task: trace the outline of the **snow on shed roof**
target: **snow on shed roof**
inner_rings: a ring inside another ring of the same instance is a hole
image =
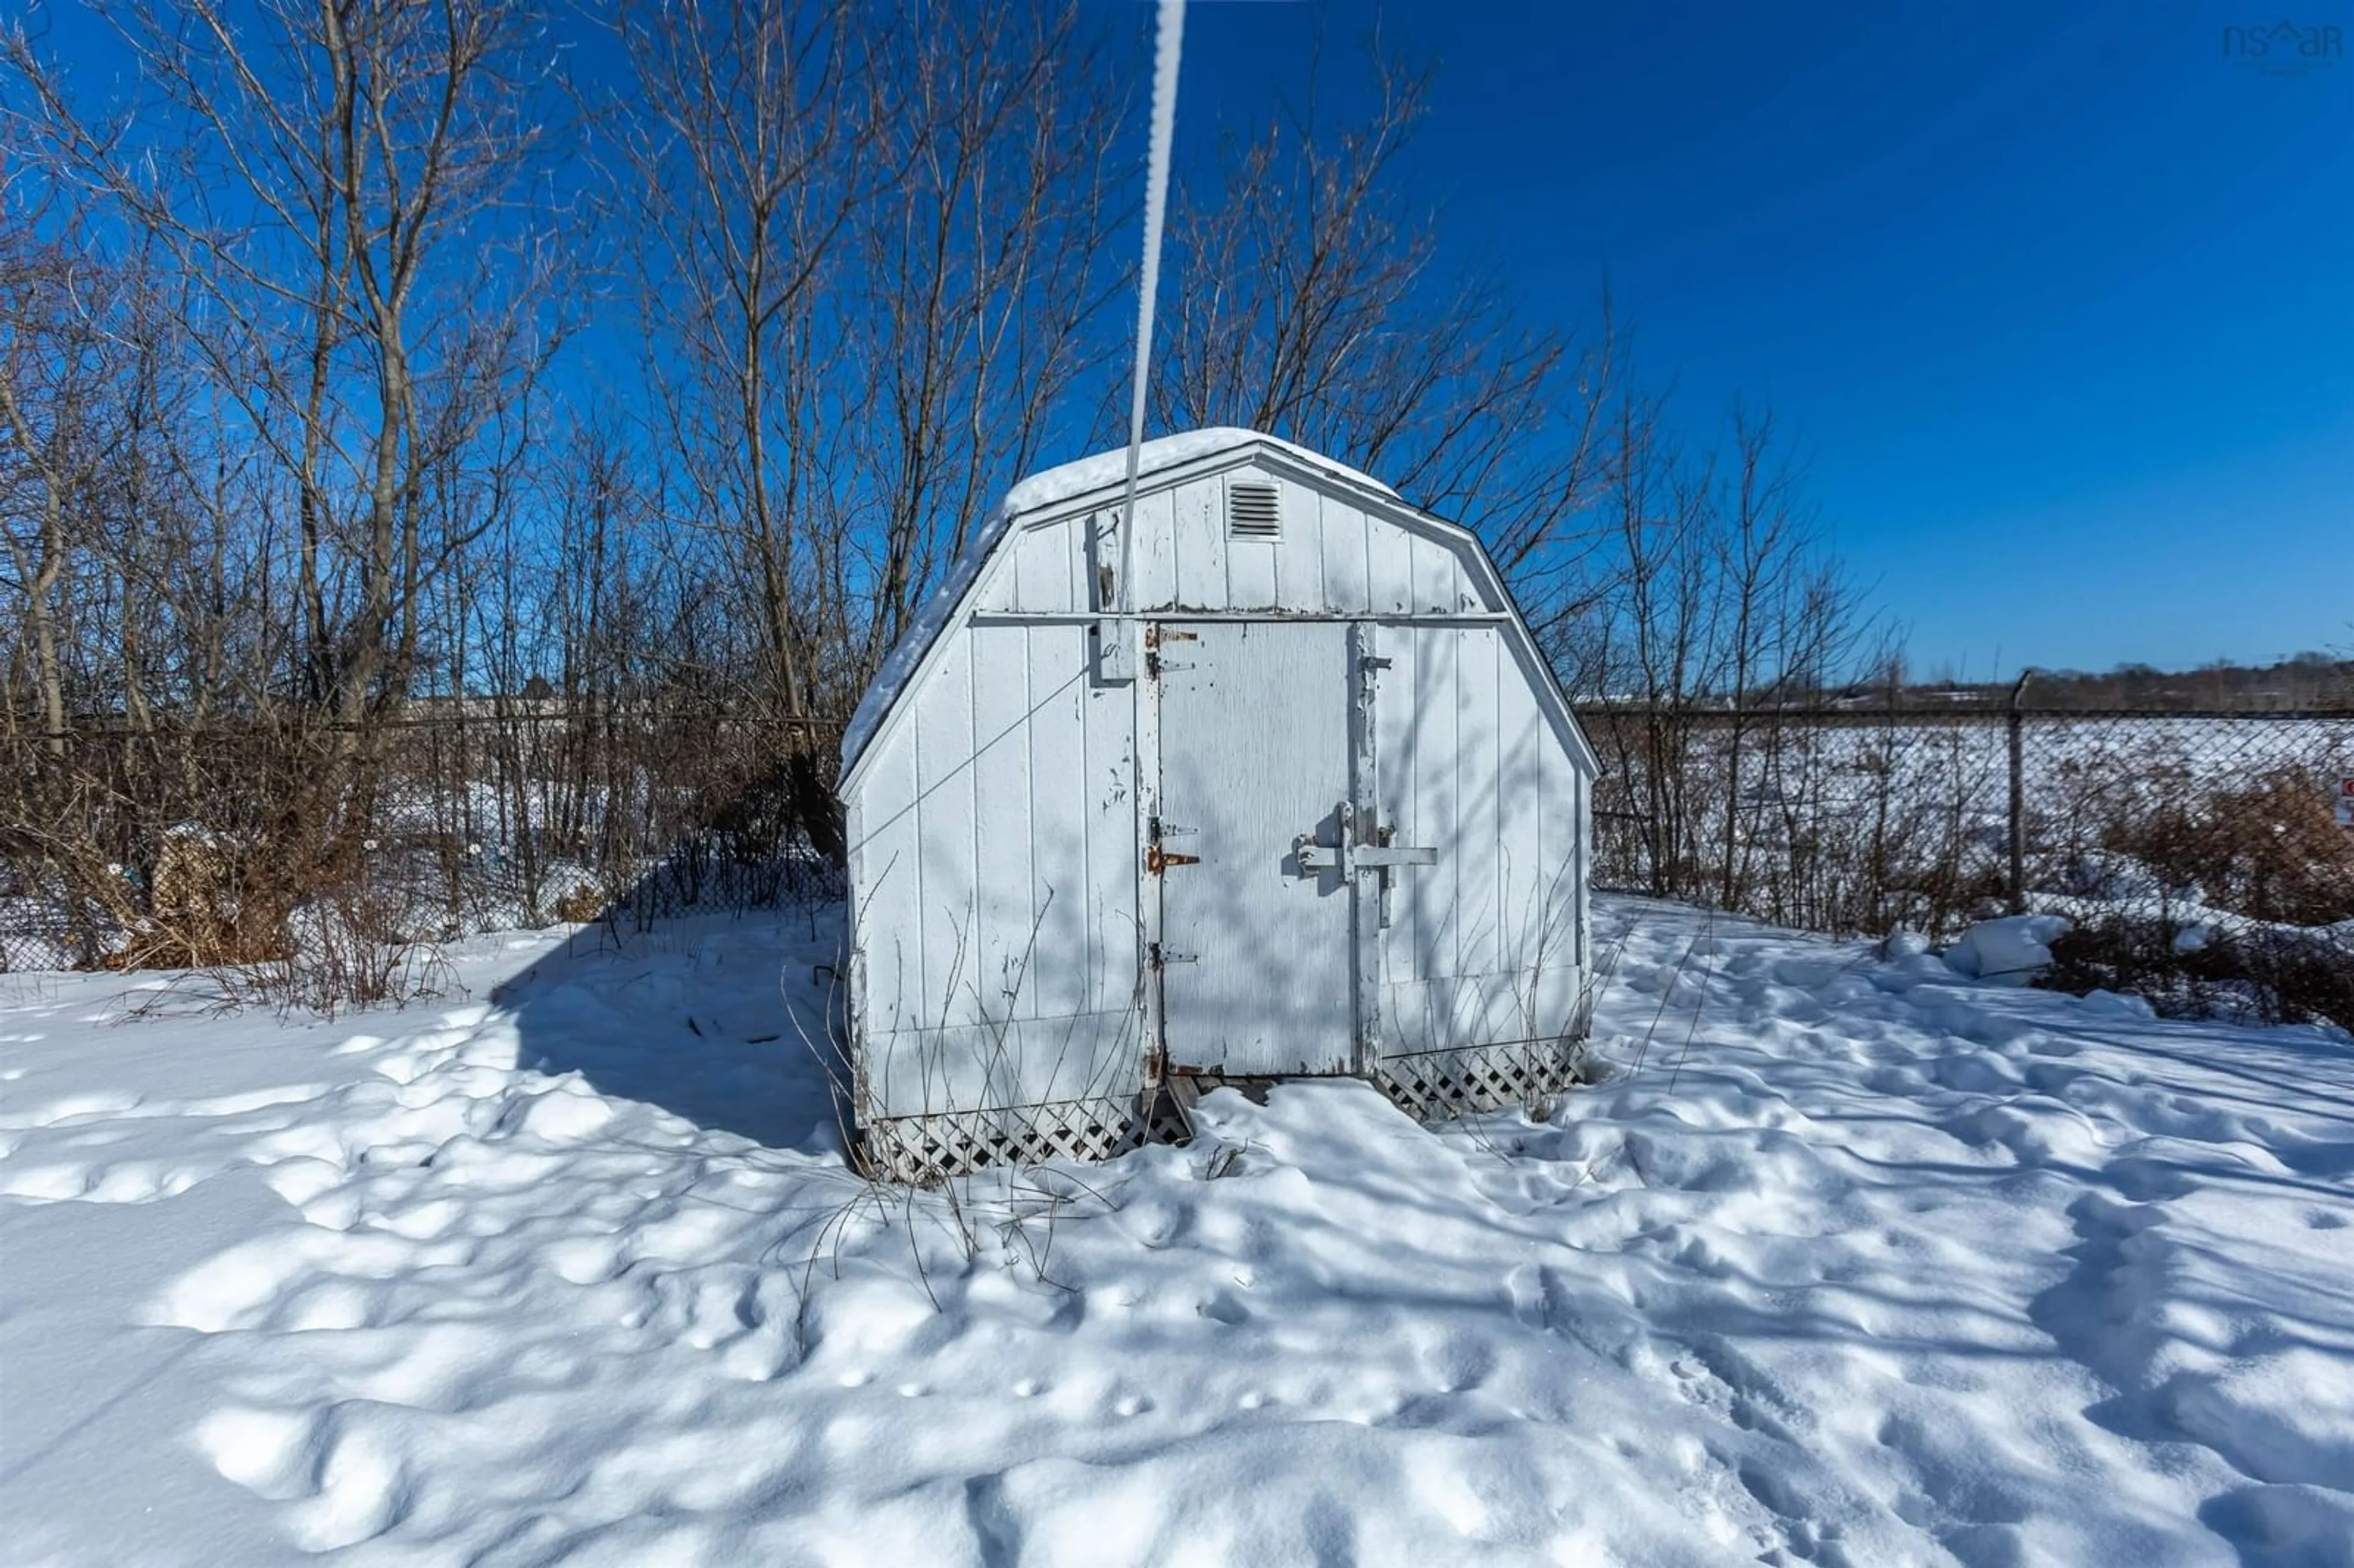
[[[1125,486],[1127,450],[1125,446],[1031,474],[1008,491],[910,621],[867,688],[843,735],[840,767],[846,777],[969,590],[1015,517],[1066,503],[1097,491]],[[1335,477],[1396,499],[1396,491],[1361,471],[1280,438],[1240,428],[1216,427],[1160,438],[1142,444],[1139,462],[1139,477],[1241,448],[1263,445]]]
[[[1397,493],[1370,476],[1323,455],[1273,436],[1239,428],[1219,427],[1172,435],[1143,443],[1139,470],[1140,475],[1243,446],[1265,445],[1343,479],[1394,497]],[[1123,447],[1045,470],[1023,480],[1008,492],[998,507],[1001,517],[1053,505],[1104,487],[1125,484],[1127,448]]]

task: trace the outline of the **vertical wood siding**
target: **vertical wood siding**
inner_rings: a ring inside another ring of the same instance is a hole
[[[1350,796],[1349,638],[1343,622],[1194,622],[1165,682],[1161,715],[1161,812],[1189,831],[1168,846],[1200,859],[1162,874],[1162,939],[1173,954],[1164,982],[1167,1045],[1172,1064],[1239,1075],[1346,1071],[1354,1055],[1352,900],[1338,872],[1299,874],[1283,852],[1297,835],[1310,833],[1327,845],[1337,842],[1337,808]]]
[[[1133,1093],[1144,1067],[1142,909],[1138,807],[1136,705],[1150,683],[1096,684],[1090,659],[1095,564],[1119,552],[1090,547],[1111,516],[1103,509],[1008,531],[963,616],[947,629],[896,720],[873,740],[847,806],[855,937],[852,984],[864,1117],[915,1115]],[[1146,611],[1381,618],[1375,715],[1378,792],[1399,844],[1437,846],[1438,863],[1393,871],[1392,924],[1378,934],[1381,1049],[1389,1054],[1548,1035],[1571,1022],[1582,971],[1585,780],[1517,635],[1496,624],[1403,624],[1392,619],[1498,611],[1469,552],[1286,473],[1245,466],[1230,471],[1278,486],[1281,532],[1274,541],[1226,537],[1224,474],[1144,493],[1133,551],[1136,599]],[[1294,671],[1288,679],[1328,680],[1336,721],[1348,703],[1346,660],[1331,672]],[[1238,738],[1248,753],[1280,759],[1287,737],[1261,729]],[[1242,703],[1222,708],[1237,726],[1263,724],[1266,715]]]
[[[1440,846],[1439,864],[1397,871],[1391,926],[1382,933],[1384,1001],[1380,1037],[1390,1054],[1469,1043],[1549,1037],[1569,1026],[1581,971],[1577,947],[1582,879],[1577,826],[1584,809],[1584,780],[1500,628],[1385,625],[1380,648],[1394,663],[1380,674],[1376,696],[1377,794],[1400,843]]]
[[[882,736],[853,812],[860,1026],[874,1115],[924,1114],[1134,1091],[1142,1072],[1135,1009],[1137,866],[1132,823],[1132,688],[1092,685],[1085,626],[971,624],[943,634],[952,640],[915,700],[914,722]]]
[[[1496,609],[1462,554],[1448,541],[1416,534],[1288,476],[1245,468],[1140,495],[1135,559],[1137,602],[1146,610],[1341,615],[1449,614]],[[1085,614],[1095,608],[1087,584],[1087,530],[1112,514],[1109,508],[1011,530],[1004,550],[1010,558],[984,580],[975,607],[997,616]],[[1276,483],[1280,499],[1280,532],[1274,541],[1228,538],[1224,489],[1230,476]]]

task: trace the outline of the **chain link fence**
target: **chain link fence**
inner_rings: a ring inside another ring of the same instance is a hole
[[[286,722],[136,729],[97,723],[61,736],[0,738],[0,970],[209,966],[289,962],[290,949],[329,928],[350,948],[432,944],[486,930],[594,919],[644,924],[685,912],[744,912],[839,895],[839,830],[832,802],[832,726],[543,701],[436,705],[362,733]]]
[[[2168,1012],[2231,1012],[2269,1021],[2326,1020],[2354,1029],[2354,705],[2266,713],[2041,709],[2020,703],[1977,707],[1745,712],[1602,706],[1583,715],[1606,768],[1596,800],[1597,881],[1836,934],[1881,934],[1905,927],[1947,941],[1976,920],[2006,913],[2052,913],[2069,919],[2045,984],[2136,992]]]
[[[1746,711],[1599,705],[1581,715],[1605,765],[1595,811],[1596,882],[1830,933],[1882,935],[1903,927],[1949,941],[1978,918],[2030,910],[2068,917],[2049,983],[2137,992],[2165,1010],[2354,1022],[2354,828],[2341,823],[2341,791],[2354,776],[2354,694],[2343,708],[2199,713],[1990,706]],[[280,726],[134,732],[117,726],[0,742],[0,970],[247,962],[276,955],[304,921],[330,917],[379,943],[446,940],[476,931],[595,917],[642,924],[677,913],[767,908],[837,894],[841,844],[831,796],[833,727],[726,715],[511,701],[432,707],[378,730],[362,764],[349,735]]]

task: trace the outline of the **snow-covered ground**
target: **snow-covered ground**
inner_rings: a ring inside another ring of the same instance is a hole
[[[1213,1095],[1195,1145],[913,1195],[864,1187],[843,1168],[814,1031],[835,932],[810,920],[668,927],[617,953],[540,935],[478,939],[461,955],[467,1001],[330,1025],[190,1014],[185,994],[127,1022],[124,976],[0,976],[0,1557],[27,1564],[517,1564],[1712,1563],[2354,1564],[2354,1047],[2341,1034],[2155,1021],[2140,1006],[1962,980],[1940,962],[1609,900],[1599,916],[1625,943],[1596,1026],[1616,1075],[1534,1124],[1518,1113],[1426,1131],[1354,1084],[1278,1087],[1265,1107]]]

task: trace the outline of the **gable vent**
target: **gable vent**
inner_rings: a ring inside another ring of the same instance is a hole
[[[1279,493],[1276,484],[1263,481],[1230,481],[1226,488],[1228,534],[1233,538],[1275,540],[1279,536]]]

